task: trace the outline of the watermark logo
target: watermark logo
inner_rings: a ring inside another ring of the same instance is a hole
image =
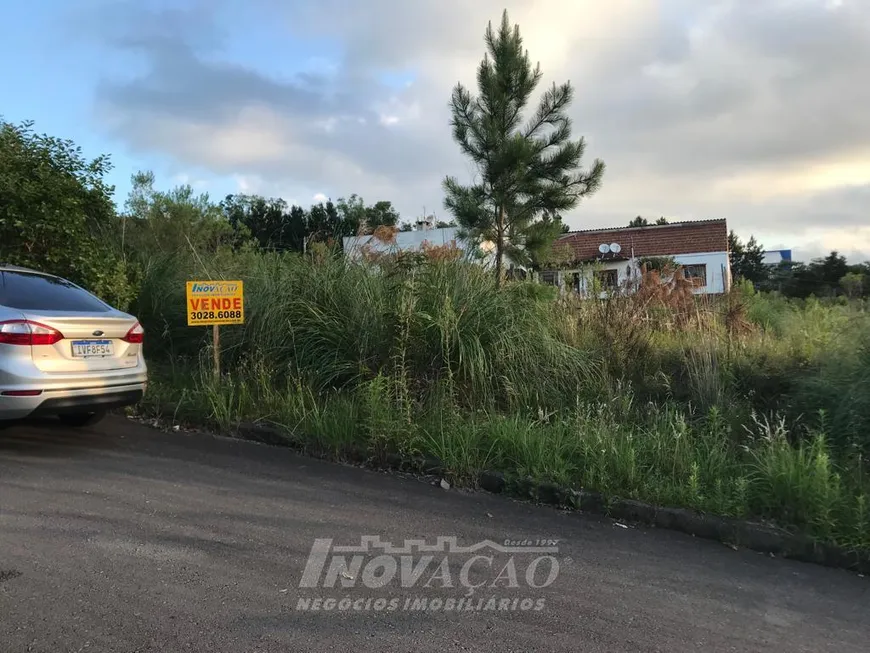
[[[406,540],[400,545],[381,540],[379,536],[363,536],[359,545],[336,545],[331,538],[315,539],[299,583],[300,592],[295,609],[310,611],[352,610],[357,611],[510,611],[543,610],[546,599],[540,595],[556,581],[560,572],[558,540],[548,539],[491,541],[486,540],[466,545],[460,544],[456,537],[439,537],[432,543],[418,539]],[[346,596],[333,596],[338,591]]]

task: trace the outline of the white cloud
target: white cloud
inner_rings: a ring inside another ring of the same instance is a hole
[[[210,182],[204,179],[191,177],[191,175],[185,172],[181,172],[173,175],[170,179],[171,183],[175,185],[188,185],[195,190],[201,191],[207,189],[210,184]]]
[[[845,246],[870,252],[870,232],[858,230],[870,192],[870,85],[863,82],[870,64],[870,4],[863,0],[709,0],[612,0],[604,4],[569,0],[514,0],[510,18],[519,23],[533,61],[541,61],[546,84],[570,78],[577,92],[572,112],[576,134],[588,138],[587,159],[602,158],[609,165],[602,189],[568,218],[573,226],[621,225],[637,214],[678,218],[726,217],[739,232],[764,234],[771,242]],[[220,60],[217,33],[207,16],[179,14],[131,22],[129,37],[150,59],[149,73],[126,84],[106,83],[98,96],[103,124],[134,151],[166,153],[180,164],[221,174],[261,179],[260,188],[286,191],[303,198],[325,189],[332,198],[356,192],[369,200],[390,199],[408,216],[441,204],[440,182],[447,173],[470,179],[472,171],[451,142],[447,101],[457,80],[473,87],[487,20],[499,20],[502,4],[492,0],[469,3],[458,0],[372,0],[364,4],[333,0],[281,3],[270,0],[252,0],[249,9],[287,27],[288,37],[325,38],[342,43],[343,59],[310,59],[312,75],[287,83]],[[384,71],[400,71],[414,80],[406,85],[381,84]],[[209,58],[198,55],[204,43]]]

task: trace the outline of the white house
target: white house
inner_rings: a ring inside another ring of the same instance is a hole
[[[381,254],[421,251],[426,247],[454,247],[461,251],[463,257],[487,267],[495,266],[495,245],[490,242],[477,243],[461,238],[459,227],[434,228],[429,221],[418,221],[413,231],[399,231],[394,234],[392,240],[384,241],[373,235],[352,236],[343,238],[343,251],[352,262],[361,260],[365,252]],[[505,268],[511,267],[511,261],[505,256]]]
[[[695,294],[719,294],[727,292],[731,286],[731,275],[726,221],[722,219],[634,227],[599,229],[570,232],[559,239],[554,246],[568,249],[572,263],[563,269],[543,270],[540,274],[540,281],[558,286],[564,290],[586,295],[594,287],[592,275],[596,276],[602,296],[606,296],[607,291],[622,287],[629,287],[632,281],[639,279],[641,259],[655,257],[671,257],[681,269],[681,274],[692,280]]]
[[[385,242],[372,235],[352,236],[343,238],[343,247],[346,256],[352,260],[359,260],[366,250],[377,253],[385,253],[416,251],[422,250],[425,245],[436,246],[454,246],[466,252],[470,250],[468,243],[459,238],[458,227],[434,228],[421,227],[411,231],[400,231],[395,233],[394,238],[391,242]]]

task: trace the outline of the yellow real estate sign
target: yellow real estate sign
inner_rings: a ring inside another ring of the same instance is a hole
[[[243,281],[187,281],[187,326],[244,324],[244,317]]]

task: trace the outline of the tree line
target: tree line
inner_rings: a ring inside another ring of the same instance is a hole
[[[853,298],[870,296],[870,262],[850,265],[844,255],[832,250],[827,256],[815,258],[808,262],[784,261],[771,265],[764,262],[764,247],[752,236],[745,244],[732,230],[729,234],[729,246],[732,275],[737,280],[743,279],[752,283],[756,289],[763,291],[775,291],[785,296],[798,298],[843,296]]]
[[[138,271],[152,255],[194,252],[205,255],[225,247],[301,253],[311,250],[340,249],[343,237],[372,232],[380,226],[399,227],[400,216],[389,200],[368,204],[358,195],[313,204],[307,208],[289,204],[282,199],[248,195],[229,195],[219,202],[213,202],[207,193],[197,193],[190,185],[180,185],[168,191],[157,190],[152,172],[138,172],[132,176],[132,188],[121,210],[113,202],[114,187],[104,180],[112,167],[107,155],[89,161],[73,141],[36,133],[31,122],[13,123],[0,119],[0,261],[48,271],[72,279],[119,306],[127,306],[136,296]]]
[[[121,217],[125,229],[130,229],[136,246],[155,247],[163,251],[181,246],[197,249],[213,250],[222,245],[235,246],[254,245],[264,250],[277,251],[304,252],[313,245],[320,244],[340,248],[343,237],[372,233],[380,226],[396,227],[400,216],[390,201],[379,201],[369,206],[358,195],[315,203],[307,208],[289,204],[284,199],[245,194],[230,194],[218,203],[211,202],[207,194],[196,194],[189,185],[182,185],[168,192],[154,189],[154,175],[150,172],[140,172],[132,177],[132,189]]]

